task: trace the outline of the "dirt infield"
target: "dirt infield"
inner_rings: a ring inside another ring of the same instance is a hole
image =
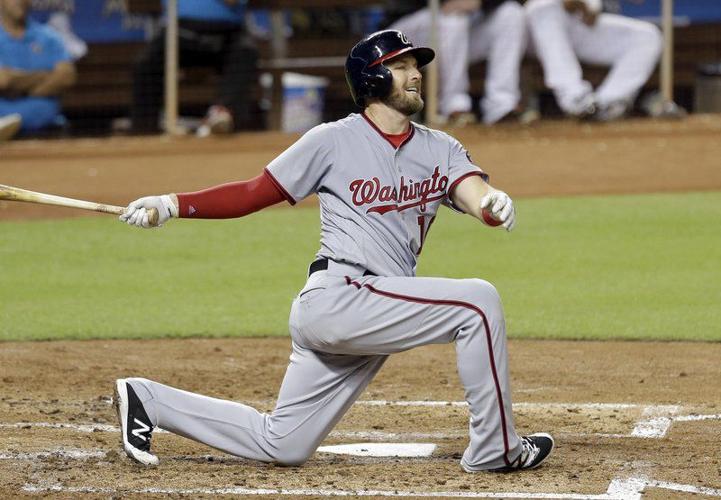
[[[347,495],[421,497],[641,498],[721,497],[721,343],[668,343],[511,341],[509,347],[517,428],[522,432],[549,431],[557,438],[557,451],[543,468],[514,475],[464,474],[457,463],[467,443],[467,415],[451,346],[433,346],[394,356],[323,445],[358,443],[421,443],[437,445],[428,457],[375,457],[318,452],[303,468],[285,468],[242,460],[165,433],[156,434],[154,447],[162,461],[157,469],[140,469],[119,453],[119,438],[110,399],[115,377],[142,376],[208,395],[250,403],[262,410],[271,410],[287,362],[289,338],[0,343],[0,498],[47,495],[63,498],[185,496],[202,499],[223,496],[321,497]],[[632,121],[604,126],[547,123],[533,129],[473,128],[453,132],[468,148],[475,161],[491,172],[493,183],[516,196],[534,196],[702,190],[721,190],[721,116],[700,116],[681,122]],[[135,138],[47,142],[25,141],[0,146],[0,183],[122,205],[139,194],[189,190],[254,174],[295,138],[280,134],[250,134],[222,140]],[[85,215],[81,211],[0,202],[0,220]]]
[[[235,493],[260,494],[264,490],[293,490],[315,496],[358,490],[374,490],[405,495],[445,492],[463,494],[496,492],[598,495],[608,491],[612,481],[652,481],[714,489],[721,496],[721,468],[717,446],[721,437],[720,344],[511,341],[510,350],[517,427],[523,431],[552,430],[557,440],[557,451],[547,465],[535,471],[512,475],[464,474],[457,463],[467,443],[467,410],[462,406],[439,402],[459,402],[464,399],[455,369],[453,346],[434,346],[395,356],[323,445],[380,442],[432,443],[438,446],[429,458],[378,458],[317,453],[303,468],[284,468],[237,459],[168,434],[156,434],[154,446],[162,460],[158,469],[140,469],[120,454],[115,415],[109,402],[114,378],[135,374],[218,397],[253,403],[263,410],[271,409],[289,354],[289,339],[216,339],[210,340],[48,342],[3,344],[0,354],[0,377],[4,388],[0,402],[0,497],[5,498],[52,490],[71,498],[81,491],[104,497],[159,490],[209,498],[220,495],[223,488],[235,488]],[[665,498],[671,491],[646,486],[649,497]]]

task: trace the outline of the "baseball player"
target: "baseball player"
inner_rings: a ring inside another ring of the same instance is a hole
[[[662,36],[657,27],[650,23],[620,15],[601,12],[602,0],[528,0],[525,5],[533,48],[543,67],[545,83],[554,93],[557,103],[564,112],[572,116],[589,117],[604,121],[621,118],[631,106],[639,90],[651,75],[662,51]],[[610,67],[610,71],[600,86],[594,90],[589,82],[584,80],[579,62]]]
[[[160,226],[172,218],[236,218],[285,200],[292,205],[314,193],[320,200],[322,244],[308,271],[308,281],[292,303],[289,324],[293,348],[274,411],[265,415],[244,404],[193,394],[142,378],[117,379],[115,396],[126,454],[146,466],[159,463],[150,446],[152,429],[159,427],[243,458],[289,465],[304,463],[368,385],[389,355],[427,344],[455,342],[458,370],[470,411],[470,442],[460,463],[465,471],[512,471],[537,467],[549,456],[555,442],[547,433],[520,437],[514,428],[508,370],[505,324],[501,302],[495,287],[483,280],[415,277],[416,262],[440,204],[471,215],[490,225],[512,230],[516,217],[510,196],[486,184],[487,177],[456,139],[408,120],[423,107],[420,69],[435,57],[431,49],[413,46],[400,31],[386,30],[371,34],[353,47],[346,61],[346,73],[352,96],[364,112],[312,129],[273,161],[254,179],[217,186],[200,192],[147,197],[131,202],[121,220],[139,227],[149,227],[148,208],[158,209]]]
[[[472,104],[469,92],[470,84],[468,70],[469,65],[483,60],[487,61],[484,96],[480,102],[484,123],[490,125],[513,116],[520,104],[520,67],[526,48],[527,32],[524,9],[516,0],[445,0],[438,18],[439,40],[439,113],[452,124],[461,125],[470,119]],[[427,44],[430,37],[431,11],[426,7],[397,20],[391,27],[405,33],[415,44]]]

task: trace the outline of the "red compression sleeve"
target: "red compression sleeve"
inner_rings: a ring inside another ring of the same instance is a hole
[[[284,195],[276,186],[266,172],[250,180],[224,184],[196,192],[178,194],[179,206],[179,217],[186,218],[219,219],[242,217],[287,199]]]

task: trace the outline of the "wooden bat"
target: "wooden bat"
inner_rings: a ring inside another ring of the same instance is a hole
[[[75,208],[119,215],[125,213],[125,207],[111,205],[75,199],[59,196],[31,191],[16,187],[4,185],[0,184],[0,200],[7,200],[59,206]],[[158,213],[156,209],[150,208],[148,215],[150,226],[155,226],[158,221]]]

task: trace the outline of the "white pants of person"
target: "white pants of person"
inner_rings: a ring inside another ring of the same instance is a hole
[[[516,108],[520,100],[520,65],[526,49],[527,32],[523,7],[515,1],[509,1],[502,4],[486,18],[481,13],[440,15],[438,19],[439,31],[437,57],[439,68],[439,113],[446,117],[454,112],[469,112],[472,107],[468,69],[469,65],[483,60],[487,61],[484,96],[480,102],[484,124],[494,123]],[[397,20],[390,28],[402,31],[414,45],[428,45],[430,41],[430,29],[431,15],[429,9],[423,9]]]
[[[330,261],[328,270],[315,272],[293,302],[290,317],[292,351],[275,409],[269,414],[263,414],[244,404],[193,394],[142,378],[128,379],[144,406],[153,425],[238,456],[268,462],[297,465],[306,461],[375,376],[389,355],[428,344],[455,343],[458,371],[470,410],[469,443],[461,462],[464,469],[472,471],[503,467],[521,454],[521,443],[514,427],[507,361],[505,322],[499,295],[490,283],[477,279],[459,279],[363,276],[363,270],[351,265]],[[255,383],[248,380],[238,380],[242,384]]]
[[[628,106],[633,102],[639,90],[652,74],[662,51],[662,36],[658,28],[651,23],[615,14],[600,13],[594,25],[589,27],[577,16],[569,13],[564,9],[562,0],[528,0],[525,6],[531,37],[531,50],[535,52],[543,67],[546,86],[553,91],[559,107],[565,112],[572,115],[581,114],[592,100],[602,109],[618,103]],[[609,73],[594,94],[591,84],[583,79],[581,63],[610,67]]]

